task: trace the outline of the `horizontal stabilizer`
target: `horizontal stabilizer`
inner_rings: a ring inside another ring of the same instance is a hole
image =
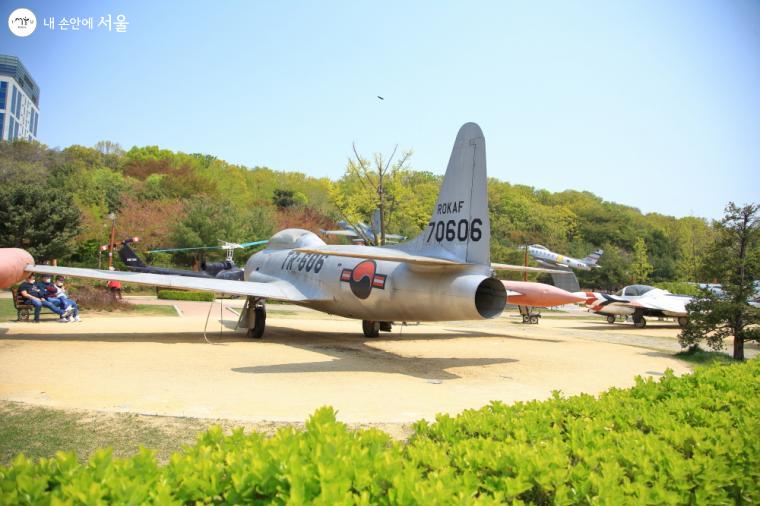
[[[268,283],[227,280],[212,278],[200,278],[172,275],[135,272],[114,271],[41,265],[28,265],[25,271],[44,274],[69,276],[73,277],[125,282],[145,285],[184,289],[189,289],[236,295],[249,296],[296,302],[315,299],[309,298],[291,284],[281,280]]]
[[[356,232],[352,230],[328,230],[320,229],[320,233],[327,235],[354,237],[359,236]]]

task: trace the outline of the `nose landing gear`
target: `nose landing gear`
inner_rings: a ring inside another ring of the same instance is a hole
[[[239,318],[238,327],[247,328],[247,337],[259,339],[263,337],[266,324],[266,311],[265,300],[260,298],[248,297],[248,298]]]

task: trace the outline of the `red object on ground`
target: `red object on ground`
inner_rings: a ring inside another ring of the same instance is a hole
[[[110,288],[121,288],[121,283],[120,281],[110,280],[112,281],[108,281],[107,286]]]
[[[507,303],[516,305],[540,307],[548,307],[561,305],[571,303],[584,302],[585,298],[551,285],[536,282],[514,281],[501,280],[508,292]]]
[[[28,265],[34,265],[34,259],[28,252],[22,249],[14,248],[0,248],[0,288],[8,288],[18,282],[22,281],[26,275],[25,270]]]

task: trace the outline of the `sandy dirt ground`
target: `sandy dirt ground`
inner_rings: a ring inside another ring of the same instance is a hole
[[[302,422],[319,406],[331,405],[337,409],[341,420],[351,423],[406,423],[422,418],[433,419],[436,413],[457,413],[467,408],[478,408],[493,400],[508,402],[547,398],[554,389],[566,394],[597,393],[614,386],[631,386],[636,375],[660,377],[668,367],[679,374],[689,371],[687,364],[672,358],[678,327],[669,323],[640,330],[624,324],[610,326],[595,318],[545,319],[538,325],[523,325],[512,315],[493,320],[397,326],[373,340],[361,336],[360,322],[328,316],[299,308],[270,306],[266,338],[253,341],[234,331],[235,315],[225,308],[221,338],[218,305],[211,313],[207,344],[202,333],[209,304],[190,303],[181,317],[85,317],[82,323],[60,324],[51,321],[40,324],[0,322],[0,399],[59,408],[252,421]]]

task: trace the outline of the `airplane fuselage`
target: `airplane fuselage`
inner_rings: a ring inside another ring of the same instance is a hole
[[[592,292],[588,292],[585,305],[593,312],[603,315],[618,315],[627,316],[637,314],[648,316],[656,316],[679,317],[687,315],[686,305],[691,301],[691,297],[658,292],[650,295],[638,296],[629,296],[611,295]]]
[[[589,271],[591,270],[591,266],[577,259],[558,254],[547,249],[539,248],[532,246],[528,246],[528,253],[536,260],[541,263],[548,265],[563,265],[573,269]]]
[[[487,266],[477,265],[460,269],[444,271],[436,267],[416,266],[399,262],[342,257],[316,253],[303,253],[291,250],[264,250],[253,255],[246,264],[244,276],[245,281],[264,282],[276,279],[284,280],[299,288],[308,300],[298,304],[329,313],[355,319],[385,321],[442,321],[492,318],[501,314],[506,302],[506,292],[498,280],[491,277]]]

